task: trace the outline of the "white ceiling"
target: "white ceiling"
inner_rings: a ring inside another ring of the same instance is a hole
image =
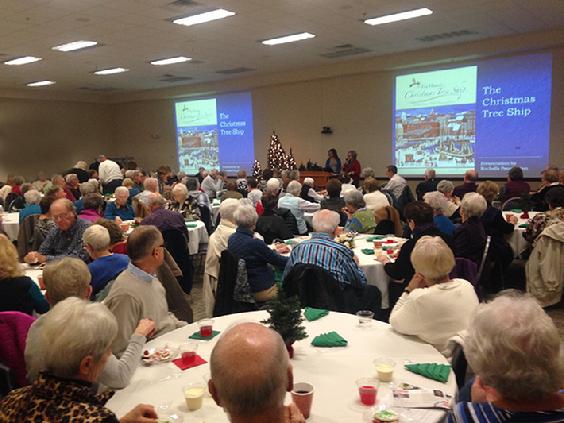
[[[118,89],[127,91],[160,88],[173,85],[204,82],[236,77],[263,74],[380,55],[481,39],[564,27],[564,0],[194,0],[42,0],[0,0],[0,61],[27,55],[42,57],[42,61],[22,66],[8,66],[0,64],[0,88],[22,88],[27,82],[48,79],[57,81],[56,85],[41,90]],[[372,17],[428,6],[435,14],[413,20],[372,27],[361,22],[362,17]],[[172,24],[170,18],[206,11],[222,7],[238,14],[222,20],[189,27]],[[317,38],[300,42],[270,47],[262,45],[259,40],[304,31],[315,33]],[[103,46],[70,53],[51,51],[52,46],[83,39],[99,41]],[[149,60],[179,55],[193,57],[193,62],[164,66],[151,66]],[[320,55],[340,51],[343,44],[370,50],[362,54],[330,59]],[[417,38],[467,29],[470,34],[424,42]],[[117,66],[129,68],[129,73],[107,76],[92,75],[94,70]],[[216,72],[241,67],[255,69],[250,72],[226,75]],[[187,81],[163,82],[164,74],[193,78]]]

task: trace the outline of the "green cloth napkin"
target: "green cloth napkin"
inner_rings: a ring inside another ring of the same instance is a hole
[[[348,345],[348,341],[343,338],[336,332],[332,331],[333,332],[323,333],[315,337],[312,342],[312,345],[318,347],[344,347]]]
[[[328,310],[306,307],[304,312],[305,318],[309,321],[314,321],[320,319],[320,318],[325,316],[328,314]]]
[[[518,227],[521,228],[528,228],[528,223],[522,223],[524,224],[519,224]]]
[[[451,370],[451,366],[447,364],[429,363],[419,363],[417,364],[406,364],[405,367],[408,370],[412,372],[423,376],[430,379],[445,383],[447,382]]]
[[[511,212],[516,213],[522,213],[522,209],[516,208],[515,209],[511,209]]]
[[[370,236],[365,239],[369,242],[373,242],[377,240],[381,240],[385,238],[385,236],[381,235],[372,235],[374,236]]]
[[[197,223],[195,222],[185,222],[185,226],[188,228],[195,228],[197,227]]]
[[[190,339],[199,340],[210,340],[216,336],[221,332],[219,331],[213,330],[212,333],[212,335],[208,337],[203,337],[200,335],[200,331],[195,332],[190,336],[189,337]]]
[[[374,250],[372,249],[364,248],[366,249],[361,249],[362,253],[366,255],[374,255]]]

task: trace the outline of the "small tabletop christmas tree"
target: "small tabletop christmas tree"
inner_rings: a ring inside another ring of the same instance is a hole
[[[257,160],[254,161],[253,170],[253,178],[254,178],[258,181],[261,179],[262,175],[262,173],[260,164],[261,163]]]
[[[285,343],[291,358],[293,357],[293,349],[292,344],[296,341],[306,338],[307,334],[305,331],[305,327],[301,325],[303,319],[301,316],[301,305],[298,296],[287,297],[283,291],[279,291],[278,297],[268,303],[267,310],[270,315],[268,319],[262,322],[280,334]]]

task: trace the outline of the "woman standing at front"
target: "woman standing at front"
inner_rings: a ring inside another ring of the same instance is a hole
[[[336,149],[332,148],[333,149],[328,150],[328,157],[325,164],[325,170],[334,174],[340,174],[342,166],[341,165],[341,161],[337,153]]]

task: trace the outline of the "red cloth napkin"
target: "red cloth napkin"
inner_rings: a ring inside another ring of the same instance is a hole
[[[387,243],[396,243],[396,241],[392,240],[387,240],[383,242]]]
[[[207,363],[208,362],[198,355],[196,355],[187,363],[183,362],[182,358],[179,358],[172,361],[173,363],[183,371],[190,368],[199,366],[200,365]]]

